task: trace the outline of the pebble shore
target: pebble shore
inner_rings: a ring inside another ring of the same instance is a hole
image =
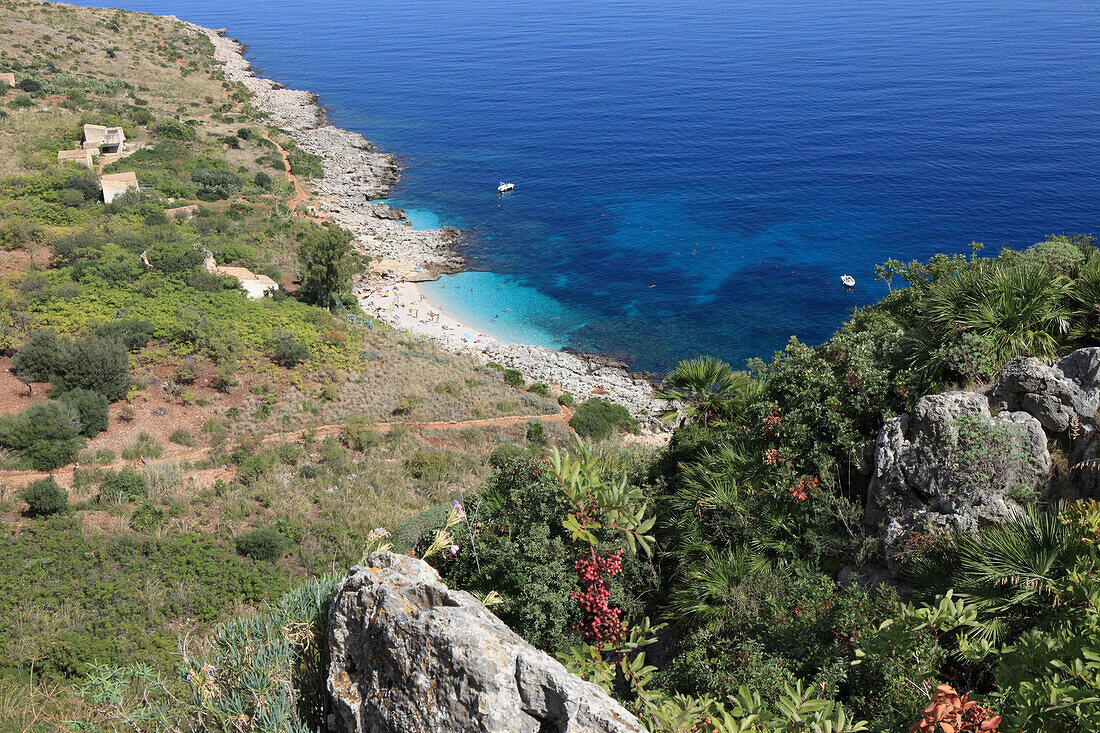
[[[625,406],[650,432],[665,433],[669,429],[658,417],[667,404],[654,398],[652,384],[643,377],[629,373],[623,363],[605,357],[567,353],[532,345],[502,343],[488,337],[474,341],[457,336],[465,329],[459,323],[433,334],[430,325],[409,316],[420,299],[419,291],[397,285],[435,279],[439,274],[458,271],[462,262],[453,249],[461,234],[451,227],[429,230],[413,230],[402,211],[371,201],[386,197],[401,173],[394,155],[378,150],[360,134],[328,125],[323,109],[312,92],[287,89],[273,80],[257,76],[243,54],[244,46],[221,32],[174,18],[196,32],[206,35],[213,43],[215,59],[223,66],[227,80],[243,84],[255,96],[251,103],[275,125],[290,135],[303,150],[321,158],[325,177],[303,182],[314,196],[318,214],[353,232],[357,249],[373,260],[371,269],[356,278],[356,294],[367,313],[394,326],[435,338],[447,349],[520,370],[529,381],[552,384],[582,400],[594,395]],[[383,291],[388,295],[384,305],[378,302]]]

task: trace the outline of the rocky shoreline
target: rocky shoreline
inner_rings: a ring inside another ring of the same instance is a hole
[[[242,83],[254,96],[252,104],[278,127],[288,133],[304,151],[320,157],[325,177],[306,182],[317,204],[318,213],[354,233],[356,249],[373,260],[370,270],[358,278],[360,295],[399,283],[435,279],[439,274],[458,271],[462,262],[454,248],[461,234],[450,226],[432,230],[414,230],[402,212],[371,200],[386,197],[400,175],[400,167],[394,155],[380,151],[362,135],[327,124],[325,113],[312,92],[288,89],[272,80],[257,76],[243,54],[245,47],[218,29],[210,29],[168,16],[211,39],[216,60],[223,66],[227,81]],[[630,373],[624,364],[602,356],[567,353],[532,345],[489,342],[474,350],[443,339],[445,349],[472,354],[484,362],[495,362],[522,372],[528,380],[553,384],[583,399],[597,395],[626,407],[650,432],[663,433],[669,429],[659,418],[667,403],[653,398],[653,385],[643,376]]]

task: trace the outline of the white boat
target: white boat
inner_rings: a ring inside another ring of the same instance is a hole
[[[498,193],[504,193],[510,191],[512,191],[516,186],[512,183],[501,182],[498,186]]]
[[[841,282],[845,287],[850,288],[855,285],[855,278],[849,275],[845,274],[841,276]]]

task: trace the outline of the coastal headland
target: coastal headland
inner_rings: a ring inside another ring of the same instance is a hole
[[[370,265],[356,277],[355,293],[364,312],[393,327],[435,340],[448,349],[521,371],[529,379],[553,385],[580,398],[598,396],[626,407],[642,424],[647,432],[665,433],[669,428],[658,418],[666,403],[653,397],[653,384],[642,375],[632,374],[624,363],[606,357],[561,352],[535,345],[506,343],[462,324],[441,307],[428,301],[415,284],[461,269],[461,259],[453,249],[462,234],[452,227],[414,230],[401,211],[381,203],[398,180],[401,169],[395,155],[379,150],[359,133],[329,125],[317,95],[308,91],[288,89],[273,80],[258,76],[243,54],[246,46],[228,36],[225,30],[206,28],[172,16],[166,17],[208,37],[228,81],[242,83],[254,96],[251,103],[275,125],[292,137],[303,150],[321,158],[325,177],[308,182],[317,216],[330,220],[355,234],[354,245]]]

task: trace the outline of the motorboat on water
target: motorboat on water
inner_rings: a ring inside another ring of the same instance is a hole
[[[847,288],[852,288],[855,284],[855,278],[847,274],[843,274],[840,279],[843,286]]]
[[[511,191],[515,188],[515,185],[512,183],[501,182],[498,186],[498,193],[503,193]]]

